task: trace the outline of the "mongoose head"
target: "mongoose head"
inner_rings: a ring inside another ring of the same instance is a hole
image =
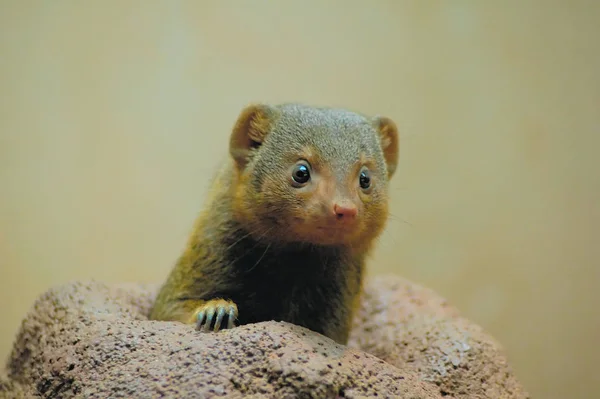
[[[343,246],[366,250],[382,231],[388,218],[388,181],[395,172],[398,159],[398,131],[393,121],[385,117],[368,117],[346,110],[293,104],[271,105],[259,104],[246,107],[240,114],[230,137],[230,153],[234,164],[233,185],[234,217],[249,229],[255,239],[271,243],[307,243],[316,245]]]

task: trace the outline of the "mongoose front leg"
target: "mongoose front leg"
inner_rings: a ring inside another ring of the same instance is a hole
[[[215,332],[225,328],[229,329],[235,327],[235,321],[238,315],[237,305],[233,301],[222,299],[213,299],[205,302],[197,308],[195,312],[196,328],[201,331],[208,332],[211,330],[215,331]]]

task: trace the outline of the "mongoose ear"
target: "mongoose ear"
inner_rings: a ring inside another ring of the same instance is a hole
[[[397,167],[399,151],[399,138],[397,126],[390,118],[380,116],[375,118],[374,119],[374,124],[379,134],[382,148],[388,171],[388,178],[392,177]]]
[[[251,149],[259,147],[271,129],[276,114],[275,109],[270,106],[263,104],[254,104],[248,106],[241,111],[231,133],[230,140],[230,153],[233,158],[240,167],[244,167],[248,160],[248,156]]]

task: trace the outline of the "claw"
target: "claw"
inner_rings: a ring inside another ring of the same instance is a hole
[[[206,321],[203,327],[203,331],[207,332],[210,330],[210,326],[213,320],[213,318],[215,311],[212,307],[207,310]]]
[[[222,306],[220,306],[216,316],[216,318],[214,326],[214,330],[215,332],[218,331],[222,322],[222,320],[225,314],[225,308]]]
[[[197,317],[197,323],[198,329],[202,324],[204,319],[205,313],[203,309],[202,311],[198,312]]]
[[[199,307],[196,318],[196,329],[203,332],[208,332],[212,330],[215,332],[225,329],[230,329],[235,327],[235,323],[238,313],[237,306],[232,302],[228,300],[218,299],[213,300],[209,300]],[[224,319],[227,318],[226,326]],[[211,328],[213,322],[214,320],[214,326]]]
[[[228,315],[228,323],[227,328],[230,329],[234,327],[234,321],[236,317],[236,309],[232,306],[231,305]]]

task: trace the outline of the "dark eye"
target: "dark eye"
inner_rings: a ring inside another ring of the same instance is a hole
[[[362,189],[366,190],[367,189],[371,186],[371,180],[369,171],[367,169],[363,169],[360,173],[359,178],[359,183]]]
[[[292,178],[297,184],[302,185],[306,184],[310,179],[310,174],[308,166],[304,164],[299,164],[294,167],[294,168],[292,172]]]

